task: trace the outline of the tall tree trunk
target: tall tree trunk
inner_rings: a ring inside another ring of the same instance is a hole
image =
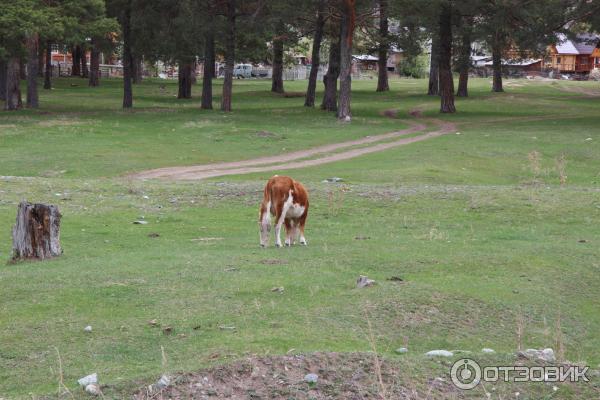
[[[97,46],[94,40],[92,40],[92,46],[90,52],[90,70],[88,86],[92,87],[96,87],[100,85],[100,51]]]
[[[335,42],[331,43],[329,55],[328,69],[323,78],[324,88],[324,96],[322,102],[321,109],[328,111],[337,111],[337,82],[340,72],[340,49],[341,41],[340,43],[341,36],[337,36]]]
[[[26,99],[27,107],[32,108],[39,108],[39,101],[37,84],[39,63],[39,37],[37,33],[31,35],[26,39],[26,43],[28,51],[27,70],[27,92]]]
[[[187,61],[180,61],[178,71],[179,69],[178,78],[178,99],[191,99],[192,82],[192,78],[193,62]]]
[[[142,82],[143,78],[143,61],[142,57],[137,56],[133,56],[132,63],[132,74],[133,84],[138,84]]]
[[[82,47],[81,48],[81,65],[82,77],[87,79],[88,77],[89,79],[89,71],[87,63],[87,54],[86,50]]]
[[[323,36],[325,21],[324,16],[325,0],[320,0],[318,5],[317,16],[315,27],[315,34],[314,34],[312,51],[311,68],[309,76],[308,85],[304,105],[307,107],[314,107],[316,94],[316,87],[320,63],[320,52]]]
[[[459,80],[457,92],[457,97],[468,97],[468,84],[469,72],[471,64],[471,32],[472,18],[465,18],[463,21],[461,47],[459,57]]]
[[[7,64],[6,60],[0,58],[0,100],[6,100],[7,78]]]
[[[215,52],[214,33],[212,27],[207,29],[205,37],[204,62],[204,66],[202,92],[201,109],[212,109],[213,94],[212,93],[212,82],[215,72]]]
[[[493,42],[492,51],[493,73],[493,79],[492,92],[503,92],[502,71],[502,47],[499,40]]]
[[[19,62],[20,62],[19,67],[19,76],[20,80],[24,80],[27,78],[26,69],[26,64],[24,60],[24,59],[21,58]]]
[[[272,81],[272,86],[271,91],[277,93],[284,93],[283,74],[284,43],[284,39],[282,35],[281,30],[278,30],[277,35],[273,41],[273,58]]]
[[[344,0],[344,4],[341,23],[340,71],[340,84],[339,105],[337,113],[338,119],[349,122],[351,119],[351,83],[352,55],[353,39],[355,27],[356,14],[355,9],[355,0]]]
[[[38,64],[38,70],[37,68],[39,78],[44,78],[44,68],[45,64],[44,60],[45,46],[42,45],[41,41],[38,36],[38,52],[37,56]]]
[[[454,88],[452,71],[451,67],[452,49],[452,9],[449,1],[445,1],[442,5],[439,22],[440,43],[439,72],[441,103],[440,112],[445,113],[453,113],[457,111],[454,104]]]
[[[431,48],[430,67],[429,76],[428,95],[439,95],[439,61],[440,43],[439,32],[434,32],[432,39]]]
[[[81,76],[81,47],[78,45],[72,48],[72,65],[71,76]]]
[[[52,67],[52,44],[50,40],[47,40],[45,50],[45,60],[44,83],[44,89],[51,89],[52,87],[51,81]]]
[[[233,75],[233,71],[235,59],[235,35],[236,13],[236,0],[227,0],[227,26],[225,52],[225,65],[221,110],[229,113],[232,109],[232,97]]]
[[[128,0],[124,12],[124,17],[122,22],[123,42],[123,81],[124,85],[123,102],[123,108],[125,109],[132,108],[133,104],[132,79],[132,62],[133,62],[131,46],[131,16],[132,0]]]
[[[379,0],[379,17],[380,21],[379,26],[379,35],[378,58],[378,77],[377,92],[389,91],[387,63],[389,45],[388,38],[388,15],[387,10],[388,4],[388,0]]]
[[[4,110],[16,110],[22,108],[22,101],[20,87],[20,60],[16,57],[8,58],[6,70],[6,91],[5,89],[6,96]]]

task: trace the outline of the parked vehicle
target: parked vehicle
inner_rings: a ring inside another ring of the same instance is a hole
[[[233,74],[234,78],[250,78],[254,76],[253,71],[253,66],[250,64],[239,64],[234,67]]]

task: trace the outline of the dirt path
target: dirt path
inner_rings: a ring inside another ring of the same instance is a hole
[[[593,87],[571,86],[567,86],[558,84],[553,86],[559,90],[565,92],[574,93],[582,95],[588,98],[600,97],[600,87]]]
[[[142,179],[199,180],[213,177],[302,168],[310,167],[349,159],[363,155],[385,150],[399,146],[417,142],[454,132],[456,128],[454,124],[434,119],[420,119],[419,122],[407,121],[411,126],[403,130],[385,134],[365,137],[360,139],[320,146],[310,149],[272,156],[233,162],[226,162],[184,167],[170,167],[150,170],[131,175],[132,178]],[[403,136],[424,131],[428,126],[423,122],[429,122],[437,125],[437,130],[418,136],[407,138]],[[369,145],[365,147],[355,148],[339,152],[335,151],[362,145]],[[394,117],[395,113],[391,111],[386,111],[385,116]],[[399,140],[376,144],[375,143],[395,138]],[[325,154],[325,153],[337,152],[333,154]]]

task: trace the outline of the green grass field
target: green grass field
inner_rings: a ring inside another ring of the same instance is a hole
[[[59,378],[78,397],[76,379],[97,371],[107,398],[127,398],[143,384],[154,381],[164,372],[191,371],[249,356],[321,351],[362,352],[373,350],[400,366],[402,384],[412,383],[424,394],[430,379],[447,376],[451,361],[426,360],[422,354],[434,348],[478,352],[485,346],[497,350],[496,362],[511,360],[517,348],[553,347],[561,359],[600,368],[600,99],[576,93],[577,88],[596,88],[593,82],[508,81],[505,94],[491,94],[488,79],[471,80],[471,98],[457,100],[457,115],[438,115],[439,99],[425,96],[425,80],[392,80],[390,93],[375,93],[375,81],[353,82],[353,123],[340,125],[332,114],[302,107],[303,98],[285,98],[269,93],[268,81],[235,81],[234,112],[200,111],[198,99],[177,101],[175,83],[149,80],[136,87],[133,112],[120,110],[120,81],[103,81],[101,88],[89,89],[83,80],[59,79],[51,92],[41,91],[41,109],[0,114],[0,260],[10,260],[12,226],[19,200],[58,204],[63,215],[61,237],[65,255],[51,261],[0,265],[0,399],[58,397]],[[298,170],[282,171],[305,183],[312,197],[307,229],[308,247],[259,249],[256,219],[263,185],[273,172],[183,182],[141,181],[127,177],[131,173],[159,167],[242,160],[403,129],[415,109],[430,117],[455,123],[460,132],[345,161]],[[600,397],[600,383],[597,378],[587,384],[533,385],[500,385],[492,398],[530,398],[590,399]],[[354,282],[360,273],[378,281],[373,288],[357,290]],[[456,394],[457,398],[486,398],[482,390]],[[153,319],[173,329],[169,336],[147,322]],[[288,91],[303,91],[305,82],[285,82]],[[321,182],[332,175],[344,178],[342,185]],[[398,109],[398,120],[380,115],[387,109]],[[393,349],[407,345],[409,354],[397,355]],[[368,340],[370,322],[376,343]],[[148,225],[131,224],[143,216]],[[284,294],[270,291],[283,285]]]

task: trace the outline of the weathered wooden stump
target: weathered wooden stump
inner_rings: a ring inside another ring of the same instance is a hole
[[[61,215],[57,207],[53,205],[39,204],[32,204],[24,201],[19,204],[15,227],[13,227],[13,261],[29,259],[45,259],[58,256],[63,253],[60,244],[60,223]]]

